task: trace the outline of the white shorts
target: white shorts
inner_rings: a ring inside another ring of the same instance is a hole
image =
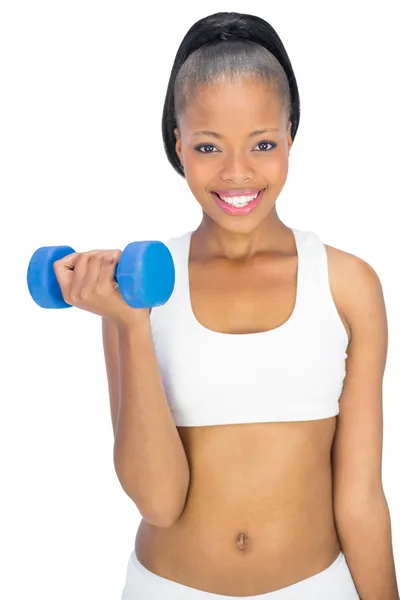
[[[212,593],[183,585],[160,576],[150,571],[138,561],[135,550],[130,555],[127,568],[125,585],[122,594],[121,600],[229,600],[237,600],[241,598],[251,600],[360,600],[343,552],[341,552],[332,564],[326,569],[316,574],[289,586],[274,591],[252,596],[229,596]]]

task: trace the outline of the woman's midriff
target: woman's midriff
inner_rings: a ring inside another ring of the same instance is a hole
[[[334,522],[332,498],[331,448],[336,426],[336,417],[312,421],[247,424],[205,427],[177,427],[188,458],[191,477],[185,508],[177,521],[169,528],[157,528],[142,519],[137,533],[135,549],[138,560],[149,570],[160,576],[193,588],[224,595],[255,595],[277,590],[307,578],[329,567],[337,557],[341,549]]]

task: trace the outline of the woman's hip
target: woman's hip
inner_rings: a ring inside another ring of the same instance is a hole
[[[134,550],[129,557],[126,573],[126,578],[121,600],[238,600],[238,598],[260,600],[358,600],[359,596],[356,589],[343,552],[340,552],[334,562],[326,569],[312,576],[281,589],[252,596],[230,596],[217,594],[186,586],[158,575],[152,572],[139,562]]]

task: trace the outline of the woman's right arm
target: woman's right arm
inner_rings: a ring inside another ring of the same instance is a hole
[[[114,464],[117,476],[124,490],[133,501],[144,519],[157,527],[168,527],[179,517],[185,505],[190,479],[189,466],[185,451],[170,410],[163,386],[154,346],[149,316],[129,325],[119,326],[109,319],[102,317],[103,344],[106,363],[114,434]]]

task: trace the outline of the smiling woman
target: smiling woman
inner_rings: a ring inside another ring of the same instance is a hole
[[[352,600],[360,597],[398,599],[388,532],[388,515],[380,478],[381,400],[380,391],[386,347],[386,315],[378,278],[371,268],[358,258],[324,244],[316,233],[285,226],[277,215],[276,203],[287,177],[290,151],[299,125],[300,105],[295,74],[278,34],[266,21],[253,15],[220,12],[202,19],[190,28],[179,47],[172,70],[164,106],[162,130],[167,157],[176,172],[184,177],[204,216],[198,228],[167,241],[175,264],[175,289],[167,304],[152,308],[148,321],[133,331],[108,332],[108,379],[114,382],[113,405],[117,473],[124,488],[143,516],[127,569],[123,600],[163,599],[170,600],[253,598],[259,600]],[[384,559],[376,567],[374,547]],[[369,558],[368,570],[362,566],[366,554]]]
[[[275,207],[275,202],[286,181],[288,169],[288,156],[299,124],[300,104],[296,81],[290,62],[282,45],[266,23],[248,16],[248,27],[242,20],[236,36],[233,29],[221,36],[213,29],[211,20],[202,22],[203,36],[208,36],[207,43],[195,48],[186,58],[177,73],[175,81],[171,79],[164,109],[163,134],[168,158],[178,173],[184,174],[191,190],[207,216],[215,223],[224,224],[225,216],[247,216],[257,213],[257,220],[267,215],[278,223]],[[252,222],[237,219],[230,222],[228,229],[244,233]],[[187,49],[184,41],[177,53],[177,60]],[[171,132],[172,121],[177,124]],[[194,34],[189,30],[188,39]],[[241,185],[234,185],[235,180]]]

